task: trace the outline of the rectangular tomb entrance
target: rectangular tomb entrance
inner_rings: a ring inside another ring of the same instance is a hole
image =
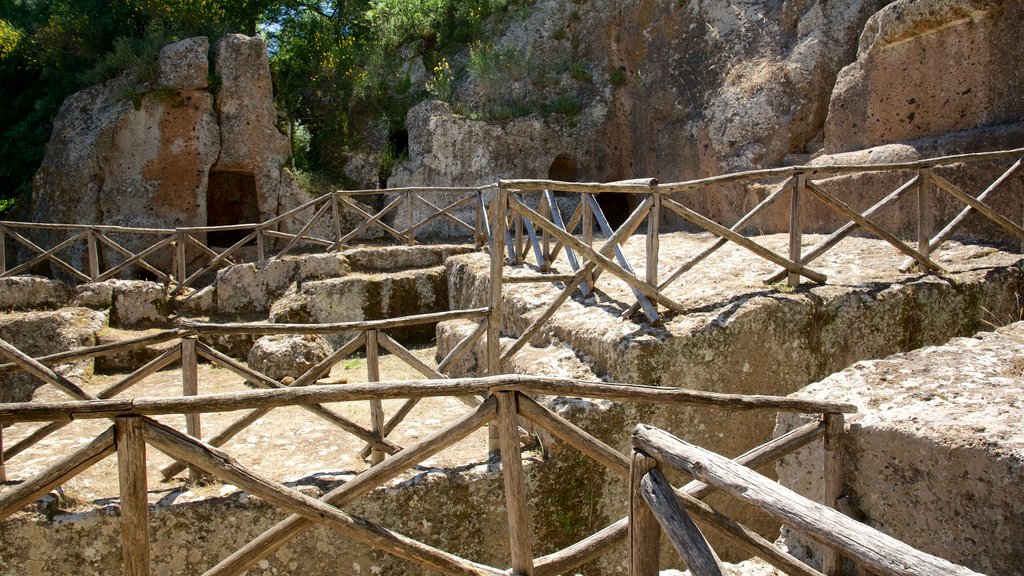
[[[233,225],[259,222],[259,209],[257,200],[255,179],[253,173],[230,171],[210,171],[207,193],[207,226]],[[208,234],[208,242],[211,246],[228,247],[242,239],[248,232],[247,230],[212,232]]]

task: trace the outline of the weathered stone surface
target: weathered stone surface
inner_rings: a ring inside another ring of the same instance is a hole
[[[56,308],[66,305],[70,298],[70,290],[67,285],[60,281],[36,276],[17,276],[0,278],[0,310],[8,310],[13,309],[22,310]]]
[[[842,70],[832,95],[825,131],[826,151],[840,152],[882,144],[940,136],[982,127],[1021,122],[1024,118],[1024,104],[1019,96],[1024,87],[1024,78],[1017,65],[1024,56],[1024,50],[1016,40],[1024,11],[1020,3],[979,0],[897,0],[871,16],[861,37],[856,61]]]
[[[349,269],[346,256],[336,252],[306,255],[298,260],[297,279],[300,283],[309,280],[315,280],[340,277],[346,275]]]
[[[140,97],[136,104],[117,96],[131,87],[131,81],[123,77],[79,92],[66,99],[57,116],[45,157],[33,183],[33,218],[38,221],[147,227],[205,226],[205,196],[208,170],[219,154],[219,139],[212,95],[205,91],[180,88],[171,99],[149,93]],[[81,267],[84,262],[84,248],[77,244],[70,252],[69,260]],[[140,250],[148,239],[128,238],[122,243],[129,249]],[[118,262],[119,255],[104,251],[104,256]]]
[[[354,274],[340,278],[305,282],[300,289],[288,293],[274,304],[271,310],[271,321],[278,322],[318,323],[342,322],[393,317],[443,310],[447,300],[443,267],[435,266],[430,268],[380,275]]]
[[[470,245],[418,245],[414,246],[399,246],[364,248],[355,248],[347,250],[343,253],[354,271],[377,272],[395,271],[418,268],[425,268],[443,265],[446,259],[450,256],[472,252],[476,249]]]
[[[155,282],[126,280],[112,280],[107,282],[112,286],[113,294],[111,314],[111,322],[114,326],[125,328],[166,326],[168,322],[169,306],[165,289],[163,285]]]
[[[813,152],[819,147],[830,94],[838,71],[855,58],[857,39],[871,14],[886,3],[882,0],[861,0],[853,2],[783,1],[678,3],[668,0],[591,0],[579,2],[538,1],[524,20],[509,18],[494,37],[495,49],[518,55],[524,69],[534,66],[547,72],[533,75],[528,72],[492,87],[471,76],[455,90],[455,106],[486,117],[489,100],[510,108],[534,105],[538,95],[571,95],[580,107],[570,121],[556,114],[526,116],[507,122],[474,121],[452,114],[440,103],[424,103],[409,113],[410,157],[388,181],[391,187],[408,184],[480,184],[511,175],[601,182],[648,175],[668,182],[783,162],[786,155]]]
[[[321,280],[308,281],[290,290],[272,305],[270,316],[271,322],[302,323],[329,323],[391,318],[447,310],[446,282],[443,265],[435,267],[382,274],[354,273],[344,277]],[[413,338],[432,337],[434,328],[432,324],[395,331],[391,334]]]
[[[222,79],[215,99],[208,85],[208,39],[193,38],[163,47],[158,92],[125,76],[70,95],[57,115],[46,155],[33,183],[32,213],[36,221],[160,228],[263,221],[309,200],[284,166],[291,151],[286,137],[277,130],[266,50],[262,40],[231,34],[217,43],[214,72]],[[253,190],[227,193],[219,184],[211,199],[211,172],[243,179],[251,174]],[[126,247],[138,252],[151,238],[117,238]],[[81,269],[84,262],[84,247],[75,245],[67,258]],[[169,267],[170,256],[168,251],[152,256],[148,261]],[[103,258],[118,263],[121,257],[104,248]],[[51,245],[58,235],[48,234],[42,245]],[[283,222],[279,228],[292,231],[293,221]],[[122,98],[125,93],[139,93],[132,101]]]
[[[207,286],[198,290],[188,290],[182,295],[176,296],[171,302],[172,307],[179,315],[194,316],[208,316],[215,313],[216,309],[216,290],[214,286]]]
[[[218,271],[215,284],[216,290],[216,308],[218,312],[227,314],[257,312],[264,313],[269,311],[275,299],[284,293],[293,280],[298,266],[295,261],[274,259],[267,262],[262,268],[253,263],[231,266]]]
[[[94,358],[94,369],[96,373],[109,373],[130,372],[142,366],[167,350],[180,344],[180,339],[173,339],[168,341]],[[96,345],[120,342],[158,331],[158,329],[136,331],[122,330],[110,327],[106,327],[96,334]]]
[[[159,84],[182,89],[199,90],[207,88],[209,76],[209,39],[205,37],[194,37],[164,46],[159,52]]]
[[[75,292],[71,304],[75,306],[105,310],[110,308],[113,304],[113,285],[108,282],[93,282],[84,284],[75,287]]]
[[[1024,529],[1024,432],[1021,427],[1024,386],[1020,351],[1024,345],[1024,324],[1019,322],[998,330],[879,360],[860,362],[797,392],[793,396],[856,403],[859,413],[848,416],[843,452],[845,492],[859,519],[918,548],[986,574],[1015,574],[1024,563],[1019,536]],[[781,483],[807,496],[821,501],[821,448],[818,442],[781,461],[777,467]],[[793,532],[783,531],[791,552],[813,557],[817,553]],[[780,433],[800,423],[800,418],[780,415],[776,433]]]
[[[28,355],[37,357],[95,344],[97,334],[107,322],[106,314],[85,308],[62,308],[54,311],[17,312],[0,315],[0,337]],[[23,372],[0,374],[0,402],[23,402],[31,399],[33,391],[43,382]],[[57,372],[70,378],[78,378],[92,370],[92,361],[54,367]]]
[[[311,335],[268,335],[257,340],[248,354],[248,366],[278,380],[287,376],[297,378],[316,364],[329,356],[333,350],[328,342],[319,336]]]

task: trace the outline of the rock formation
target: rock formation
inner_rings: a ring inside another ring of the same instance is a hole
[[[263,221],[308,200],[284,165],[290,153],[287,137],[277,129],[266,48],[260,39],[228,34],[214,46],[214,70],[209,69],[209,41],[204,37],[187,39],[164,47],[160,52],[158,81],[142,85],[128,75],[80,91],[66,99],[56,119],[44,160],[34,180],[32,208],[36,221],[163,228],[233,224]],[[140,247],[128,239],[127,248]]]
[[[526,66],[552,66],[556,72],[537,76],[547,83],[515,78],[488,88],[509,102],[525,101],[531,93],[571,92],[580,102],[579,114],[535,114],[504,122],[468,119],[436,103],[419,105],[408,114],[409,159],[396,170],[388,185],[475,185],[509,175],[587,181],[604,181],[647,176],[676,181],[739,170],[806,162],[813,156],[902,142],[927,154],[1018,146],[1024,138],[1009,126],[1022,124],[1020,45],[1010,39],[1021,20],[1021,4],[978,0],[859,0],[839,3],[820,0],[753,1],[589,0],[569,3],[539,0],[524,21],[512,20],[494,45],[520,57]],[[452,107],[486,118],[477,81],[471,77],[456,89]],[[736,196],[708,209],[729,219],[739,200]],[[951,134],[963,134],[956,144],[933,141]],[[568,82],[570,75],[590,78],[589,82]]]

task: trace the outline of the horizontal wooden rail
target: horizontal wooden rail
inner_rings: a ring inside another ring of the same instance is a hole
[[[616,384],[516,375],[500,375],[491,377],[306,386],[295,388],[254,390],[189,397],[117,399],[74,402],[0,404],[0,423],[58,421],[105,418],[121,416],[219,412],[283,406],[378,399],[474,395],[505,391],[593,398],[631,402],[704,406],[735,410],[770,410],[806,413],[855,413],[857,407],[851,404],[805,400],[786,397],[726,394],[677,388]]]
[[[183,333],[177,330],[165,330],[156,333],[118,342],[73,349],[68,351],[43,356],[35,359],[40,364],[51,367],[57,365],[102,357],[152,345],[180,338]],[[0,374],[15,372],[22,369],[14,363],[0,364]]]
[[[200,334],[215,335],[238,334],[333,334],[369,330],[391,330],[397,328],[463,319],[479,319],[486,318],[489,312],[488,308],[471,309],[422,314],[385,319],[335,323],[313,324],[259,323],[212,323],[185,321],[181,323],[182,329]]]

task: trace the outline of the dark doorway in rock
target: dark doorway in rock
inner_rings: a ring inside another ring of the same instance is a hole
[[[253,174],[245,172],[219,171],[210,171],[207,193],[207,226],[220,226],[255,223],[259,223],[259,210],[256,195],[256,186]],[[249,230],[210,232],[207,241],[210,246],[227,247],[236,243],[248,234]]]
[[[563,153],[557,155],[550,166],[548,172],[548,179],[574,183],[577,179],[577,168],[575,162],[568,154]]]
[[[632,211],[630,204],[630,195],[623,193],[606,192],[596,195],[597,202],[608,221],[613,231],[619,228],[628,218]]]

